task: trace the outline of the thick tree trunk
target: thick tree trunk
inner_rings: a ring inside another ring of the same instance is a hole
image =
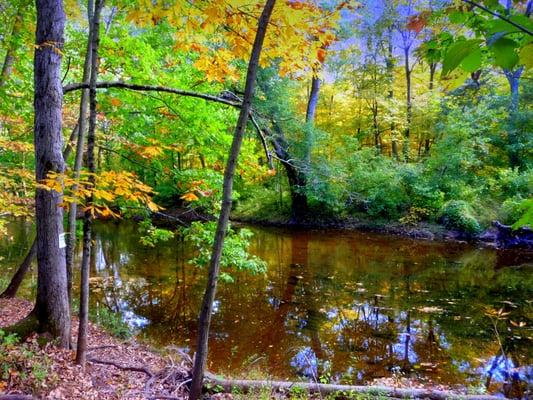
[[[0,87],[4,86],[11,75],[13,66],[15,59],[16,53],[16,44],[15,40],[20,33],[23,23],[23,13],[26,8],[21,5],[19,8],[15,17],[13,26],[10,38],[8,44],[7,51],[5,56],[4,61],[0,75]]]
[[[83,152],[84,146],[86,125],[87,105],[89,96],[88,89],[83,89],[80,100],[80,108],[78,122],[78,131],[76,149],[76,154],[73,171],[75,179],[79,180],[83,159]],[[70,206],[68,221],[68,229],[66,255],[66,263],[68,284],[69,304],[71,299],[72,275],[76,242],[76,233],[77,203],[73,201]],[[87,14],[89,26],[89,31],[83,71],[83,82],[85,83],[89,81],[91,70],[91,63],[92,33],[94,29],[93,22],[93,18],[94,0],[89,0],[87,7]],[[72,190],[75,192],[77,188],[75,185]]]
[[[34,107],[35,111],[34,124],[34,138],[37,181],[42,181],[50,171],[62,173],[64,169],[64,162],[62,154],[62,106],[63,94],[61,82],[61,66],[65,17],[61,0],[36,0],[37,18],[35,55],[34,60]],[[38,277],[36,302],[34,310],[41,331],[49,332],[58,339],[61,346],[68,348],[70,340],[70,313],[68,301],[63,228],[62,193],[37,188],[35,202],[36,214],[36,229]]]
[[[84,214],[83,237],[83,249],[81,270],[80,293],[79,324],[76,359],[76,363],[84,367],[86,362],[89,303],[89,285],[90,261],[92,250],[92,212],[88,210]],[[104,0],[96,0],[95,3],[90,39],[91,59],[89,96],[90,106],[89,126],[87,142],[87,166],[90,174],[89,178],[89,182],[94,188],[95,180],[95,138],[97,109],[96,86],[98,71],[98,61],[100,18]],[[92,194],[88,200],[90,206],[93,200]]]
[[[26,256],[21,264],[20,264],[5,291],[1,295],[0,293],[0,298],[13,298],[15,297],[22,282],[25,276],[29,270],[32,262],[35,257],[36,253],[36,240],[35,238]],[[63,151],[63,157],[65,160],[69,157],[72,147],[68,143]],[[73,141],[77,134],[78,130],[78,125],[76,125],[73,130],[69,138],[69,142]]]
[[[197,400],[202,396],[203,381],[207,359],[209,331],[219,272],[221,255],[222,255],[224,239],[227,231],[229,216],[231,210],[233,179],[238,157],[250,111],[255,88],[257,71],[263,43],[268,25],[276,0],[267,0],[264,8],[260,17],[247,73],[244,97],[226,167],[224,174],[222,205],[218,221],[212,253],[210,261],[208,281],[199,318],[199,325],[198,340],[193,369],[193,375],[191,385],[190,400]]]

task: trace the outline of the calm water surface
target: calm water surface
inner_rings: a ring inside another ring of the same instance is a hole
[[[235,283],[220,283],[215,306],[210,343],[209,370],[234,376],[267,375],[281,379],[326,379],[348,383],[365,384],[376,378],[406,376],[422,381],[489,389],[517,396],[533,383],[533,271],[531,254],[496,251],[455,244],[422,242],[374,234],[332,231],[293,231],[250,227],[254,233],[251,252],[268,262],[266,275],[253,276],[234,272]],[[178,239],[153,248],[142,247],[134,223],[97,223],[96,232],[96,252],[92,262],[93,288],[93,307],[109,307],[137,330],[140,337],[157,346],[174,345],[192,353],[197,330],[196,320],[205,284],[205,271],[188,265],[186,261],[191,255],[190,247]],[[12,241],[0,240],[0,277],[10,276],[12,266],[23,256],[33,236],[30,226],[14,222],[10,227]],[[487,316],[487,311],[503,309],[504,319]],[[33,276],[25,285],[25,293],[30,296]],[[501,340],[501,346],[495,332],[495,325]]]

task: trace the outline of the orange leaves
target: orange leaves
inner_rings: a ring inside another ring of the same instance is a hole
[[[322,48],[319,48],[317,51],[317,58],[320,63],[324,63],[326,55],[326,50]]]
[[[206,181],[202,179],[198,180],[195,180],[187,183],[187,192],[179,197],[183,200],[190,202],[196,201],[200,200],[200,197],[209,197],[214,194],[214,190],[211,189]]]
[[[181,196],[180,198],[186,201],[191,202],[199,200],[199,197],[193,192],[187,192],[187,193]]]
[[[113,97],[110,100],[111,105],[113,105],[115,107],[119,107],[122,103],[122,101],[120,99]]]
[[[424,28],[427,24],[430,16],[431,16],[431,12],[427,11],[425,11],[417,15],[414,15],[410,17],[408,22],[407,23],[407,29],[413,31],[417,33],[420,33]]]

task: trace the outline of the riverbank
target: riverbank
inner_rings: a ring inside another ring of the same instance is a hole
[[[509,227],[496,222],[489,228],[478,234],[472,234],[464,231],[448,229],[442,225],[428,222],[417,222],[409,224],[386,220],[374,220],[362,217],[345,217],[340,219],[319,217],[315,218],[309,218],[296,222],[287,217],[271,218],[264,218],[239,214],[233,214],[231,220],[235,222],[260,226],[267,226],[285,228],[310,229],[331,229],[377,233],[427,241],[445,241],[459,243],[469,243],[485,247],[501,249],[520,249],[533,252],[533,231],[528,228],[524,228],[514,231]]]
[[[132,340],[121,341],[113,337],[95,324],[89,323],[89,347],[88,362],[85,370],[74,364],[75,351],[56,348],[49,343],[45,344],[36,334],[20,343],[2,335],[0,342],[0,362],[2,369],[0,380],[0,399],[86,400],[159,399],[181,400],[187,398],[186,387],[190,377],[190,359],[177,349],[167,348],[163,353]],[[372,386],[353,386],[310,383],[279,382],[270,380],[226,380],[209,374],[210,383],[207,389],[214,392],[205,396],[213,400],[278,399],[350,399],[429,398],[434,399],[457,398],[479,400],[493,400],[498,398],[488,395],[473,395],[466,393],[464,389],[417,383],[403,378],[374,381]],[[31,311],[33,303],[23,299],[0,299],[0,329],[15,323]],[[77,322],[74,318],[72,337],[75,341]],[[226,392],[214,393],[221,390]]]

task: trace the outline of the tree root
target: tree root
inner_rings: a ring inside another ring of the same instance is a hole
[[[149,369],[143,366],[138,367],[136,366],[124,366],[119,364],[112,361],[102,360],[94,358],[87,358],[87,361],[94,363],[105,365],[109,365],[121,370],[137,372],[140,372],[145,374],[152,378],[154,375]]]

